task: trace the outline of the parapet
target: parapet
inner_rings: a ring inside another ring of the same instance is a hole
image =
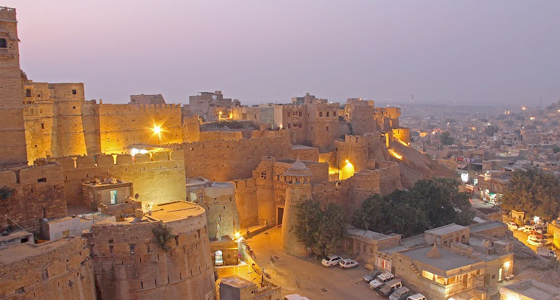
[[[0,18],[1,20],[16,21],[16,12],[15,8],[4,7],[0,7]]]

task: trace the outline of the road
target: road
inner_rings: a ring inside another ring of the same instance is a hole
[[[337,267],[327,268],[321,265],[319,260],[311,258],[300,258],[285,254],[281,249],[280,239],[281,227],[276,227],[246,240],[255,253],[257,262],[271,275],[271,281],[281,286],[283,295],[295,293],[305,296],[312,300],[368,299],[386,299],[369,289],[362,278],[368,271],[361,265],[352,269],[344,270]]]

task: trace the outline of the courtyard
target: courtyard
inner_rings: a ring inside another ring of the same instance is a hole
[[[344,270],[338,267],[327,268],[321,265],[320,259],[310,258],[299,258],[283,253],[281,249],[281,227],[276,227],[266,231],[247,240],[254,252],[258,263],[271,277],[272,282],[283,287],[283,295],[296,293],[307,297],[312,300],[322,299],[326,300],[353,299],[385,299],[374,291],[370,290],[362,278],[368,271],[361,261],[359,266],[352,269]],[[340,253],[345,258],[353,258]]]

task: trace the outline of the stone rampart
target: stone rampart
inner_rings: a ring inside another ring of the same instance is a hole
[[[64,198],[64,184],[60,165],[56,164],[47,164],[49,165],[27,167],[20,169],[5,171],[0,171],[0,187],[5,188],[9,193],[0,199],[0,231],[8,225],[14,227],[21,226],[26,230],[40,236],[41,230],[40,220],[44,218],[53,219],[67,216],[67,211],[66,202]]]
[[[199,177],[207,178],[212,181],[228,181],[247,178],[251,177],[252,171],[257,167],[263,156],[274,156],[278,158],[291,158],[291,143],[287,134],[283,134],[279,136],[247,139],[242,139],[235,141],[213,141],[183,144],[185,156],[185,172],[188,178]]]
[[[64,238],[54,241],[41,244],[21,244],[0,250],[0,295],[0,299],[57,299],[80,300],[96,300],[92,263],[85,239],[81,237],[72,238]]]
[[[86,180],[96,178],[106,178],[113,177],[133,182],[135,193],[139,195],[139,200],[160,203],[166,202],[170,199],[177,200],[186,200],[185,181],[184,156],[181,150],[169,152],[160,152],[151,154],[137,155],[134,158],[127,154],[87,156],[72,158],[59,158],[54,160],[61,162],[64,181],[64,197],[69,204],[78,204],[82,202],[82,196],[81,183]]]

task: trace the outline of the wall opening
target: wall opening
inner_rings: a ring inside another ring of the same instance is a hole
[[[281,225],[282,224],[284,211],[284,207],[278,207],[277,210],[277,217],[278,225]]]
[[[0,38],[0,48],[7,48],[7,40],[3,38]]]

